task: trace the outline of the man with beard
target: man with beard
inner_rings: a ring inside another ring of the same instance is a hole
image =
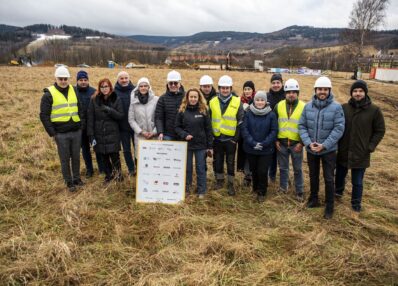
[[[368,88],[367,83],[361,80],[357,80],[351,87],[350,92],[351,97],[347,103],[343,104],[343,109],[345,117],[345,131],[343,136],[340,140],[338,146],[337,163],[335,183],[336,185],[336,199],[341,199],[345,188],[345,179],[349,169],[351,169],[351,176],[352,188],[351,205],[353,210],[357,212],[361,212],[361,205],[363,189],[363,180],[366,168],[370,167],[370,155],[376,148],[382,139],[385,133],[385,127],[384,118],[380,108],[373,103],[368,95]]]
[[[89,85],[89,81],[88,72],[82,70],[77,73],[76,93],[79,99],[82,104],[83,110],[86,116],[85,117],[87,120],[87,112],[91,97],[95,92],[97,90]],[[85,164],[86,168],[86,177],[90,179],[93,175],[94,170],[93,169],[92,157],[91,155],[89,138],[87,134],[87,128],[82,131],[82,140],[81,144],[82,154]],[[104,168],[99,156],[98,156],[96,152],[96,156],[99,172],[102,173],[104,172]],[[84,125],[87,126],[87,124]]]
[[[306,104],[299,122],[299,131],[301,139],[307,151],[307,159],[309,168],[310,182],[310,196],[307,205],[308,208],[314,208],[320,206],[318,195],[319,191],[319,184],[320,164],[321,160],[325,185],[325,200],[326,204],[324,214],[324,219],[331,219],[334,211],[334,194],[335,190],[334,179],[334,173],[336,161],[336,153],[338,141],[342,136],[344,131],[344,113],[341,105],[334,101],[334,97],[331,91],[332,85],[329,78],[322,76],[317,79],[314,86],[315,93],[311,101]]]
[[[279,102],[275,108],[275,112],[278,118],[278,131],[276,145],[277,155],[280,171],[280,184],[279,191],[282,193],[286,193],[288,189],[289,171],[289,157],[291,157],[294,171],[294,182],[297,200],[301,202],[304,199],[303,194],[303,176],[302,171],[303,151],[303,145],[301,141],[298,129],[298,123],[306,103],[298,99],[299,93],[299,83],[294,79],[288,79],[283,87],[286,94],[286,99]]]
[[[118,73],[117,80],[114,90],[118,98],[120,98],[123,106],[124,115],[122,119],[119,123],[120,131],[120,137],[123,150],[124,159],[128,168],[129,175],[132,176],[136,174],[135,164],[132,156],[131,147],[131,143],[134,142],[134,133],[128,121],[128,113],[131,101],[131,91],[135,88],[130,79],[129,75],[126,71],[122,71]]]
[[[271,108],[274,110],[275,107],[277,103],[285,99],[285,92],[283,88],[283,82],[282,75],[279,73],[274,73],[271,78],[271,87],[267,95],[267,98]],[[276,178],[277,168],[277,153],[276,148],[275,150],[272,157],[272,161],[271,165],[269,169],[269,178],[271,182],[275,182]]]

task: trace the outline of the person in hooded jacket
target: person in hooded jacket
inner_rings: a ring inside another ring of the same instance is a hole
[[[157,102],[159,98],[155,96],[153,92],[148,78],[143,77],[138,80],[136,88],[132,91],[131,100],[128,117],[130,126],[134,131],[134,145],[136,146],[135,151],[135,158],[137,158],[137,150],[139,145],[139,140],[149,140],[157,138],[157,133],[154,119]]]
[[[321,76],[315,82],[314,89],[315,93],[311,101],[306,104],[299,120],[299,133],[304,146],[306,147],[310,179],[310,195],[307,205],[308,208],[314,208],[320,206],[318,195],[319,189],[320,161],[322,164],[323,174],[325,186],[325,202],[324,219],[331,219],[334,211],[334,194],[335,190],[334,179],[334,175],[336,160],[336,153],[338,141],[342,137],[344,130],[344,122],[345,122],[343,110],[341,105],[334,101],[334,96],[332,92],[332,83],[328,77]]]
[[[128,121],[128,112],[130,107],[132,90],[135,88],[130,79],[129,74],[125,71],[118,72],[117,81],[115,85],[114,91],[121,100],[123,108],[124,116],[119,122],[120,128],[120,135],[124,158],[127,166],[130,177],[136,173],[135,163],[132,156],[131,149],[131,141],[133,143],[134,133]]]
[[[156,106],[155,115],[155,123],[158,135],[158,140],[178,140],[178,136],[175,130],[175,120],[184,95],[184,89],[181,83],[181,76],[179,72],[173,70],[168,73],[167,78],[167,82],[166,91],[159,99]]]
[[[271,107],[273,111],[274,110],[276,105],[281,101],[285,99],[285,92],[283,86],[283,79],[281,74],[279,73],[274,73],[271,77],[271,89],[270,87],[268,94],[267,92],[267,97]],[[276,182],[277,166],[278,162],[277,161],[277,154],[276,149],[273,154],[272,163],[269,169],[269,177],[272,182]]]
[[[193,156],[195,156],[195,160],[197,179],[197,194],[199,198],[203,198],[207,189],[206,184],[207,180],[206,173],[206,153],[212,154],[212,132],[211,123],[207,108],[206,101],[198,89],[190,89],[187,92],[183,100],[176,118],[175,129],[180,139],[188,142],[187,162],[186,185],[186,194],[189,195],[192,182],[193,164]]]
[[[257,194],[257,202],[264,202],[268,186],[268,170],[272,160],[272,155],[275,148],[275,142],[278,130],[278,125],[275,113],[271,109],[267,101],[267,95],[265,91],[258,91],[254,97],[254,101],[249,106],[248,110],[245,114],[242,126],[243,143],[243,147],[247,157],[248,158],[253,181],[252,184],[253,191]]]
[[[116,94],[109,79],[106,78],[101,80],[98,85],[98,89],[93,98],[91,99],[88,112],[87,131],[91,144],[96,152],[101,155],[105,170],[105,182],[109,182],[113,179],[119,181],[123,180],[121,169],[120,157],[119,153],[120,149],[120,138],[119,121],[123,119],[124,115],[123,110],[123,106],[121,100]]]
[[[87,114],[89,105],[91,98],[95,93],[96,89],[90,86],[89,81],[88,73],[84,70],[80,70],[77,74],[76,79],[77,81],[75,89],[76,89],[76,93],[80,100],[87,119]],[[82,142],[81,144],[82,154],[86,167],[86,177],[89,178],[93,176],[94,171],[91,154],[89,138],[87,134],[87,129],[85,128],[82,132]],[[100,173],[104,173],[104,168],[99,156],[95,152],[97,161],[98,169]]]
[[[240,171],[244,173],[244,186],[250,186],[252,181],[252,175],[250,169],[249,163],[245,152],[243,148],[243,135],[242,132],[238,142],[237,161],[237,171]],[[246,81],[243,86],[243,91],[241,97],[240,97],[244,111],[246,112],[249,106],[253,101],[255,93],[256,93],[255,88],[253,81]]]
[[[353,210],[357,212],[361,212],[361,207],[363,188],[363,181],[366,169],[370,166],[370,157],[382,139],[385,133],[385,124],[383,114],[379,107],[374,104],[368,94],[368,87],[365,81],[358,80],[352,84],[350,91],[351,97],[347,103],[343,104],[343,109],[345,117],[345,130],[343,136],[338,143],[337,164],[335,181],[336,189],[336,197],[339,201],[343,195],[345,187],[345,179],[349,169],[351,169],[351,176],[352,188],[351,205]]]

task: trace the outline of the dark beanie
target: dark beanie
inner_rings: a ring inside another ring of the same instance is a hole
[[[250,87],[254,92],[255,90],[255,86],[253,82],[254,81],[246,81],[243,86],[243,90],[245,87]]]
[[[354,82],[351,87],[350,91],[350,95],[352,95],[353,90],[357,88],[360,88],[364,90],[365,91],[365,95],[369,94],[368,93],[368,87],[365,81],[361,80],[358,80]]]
[[[276,80],[280,80],[278,81],[283,82],[282,75],[279,73],[274,73],[271,78],[271,83]]]
[[[88,75],[86,71],[82,70],[80,70],[77,74],[77,80],[84,78],[88,79]]]

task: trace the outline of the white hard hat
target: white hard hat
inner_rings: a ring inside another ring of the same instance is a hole
[[[285,83],[284,87],[284,91],[299,91],[300,89],[298,81],[294,79],[288,79]]]
[[[318,88],[316,87],[322,88],[320,87],[327,88],[332,88],[332,84],[329,78],[324,76],[319,77],[316,81],[315,80],[314,88]]]
[[[169,72],[167,76],[167,82],[181,81],[181,74],[178,72],[174,70],[173,70]]]
[[[232,79],[231,77],[227,75],[222,75],[224,76],[221,76],[218,82],[218,86],[228,87],[232,87],[233,83]]]
[[[62,66],[58,67],[55,71],[55,77],[60,78],[70,78],[70,74],[68,70],[65,66]]]
[[[213,81],[211,77],[207,75],[205,75],[201,77],[200,80],[199,85],[213,85]]]

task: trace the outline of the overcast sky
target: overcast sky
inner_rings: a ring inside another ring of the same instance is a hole
[[[63,24],[88,28],[119,35],[136,35],[140,34],[151,35],[183,36],[205,31],[235,31],[264,33],[279,30],[292,25],[306,25],[318,27],[346,27],[349,21],[349,15],[355,0],[258,0],[131,0],[45,0],[0,0],[0,24],[20,26],[42,23],[57,25]],[[398,29],[398,0],[390,0],[385,24],[382,29]]]

